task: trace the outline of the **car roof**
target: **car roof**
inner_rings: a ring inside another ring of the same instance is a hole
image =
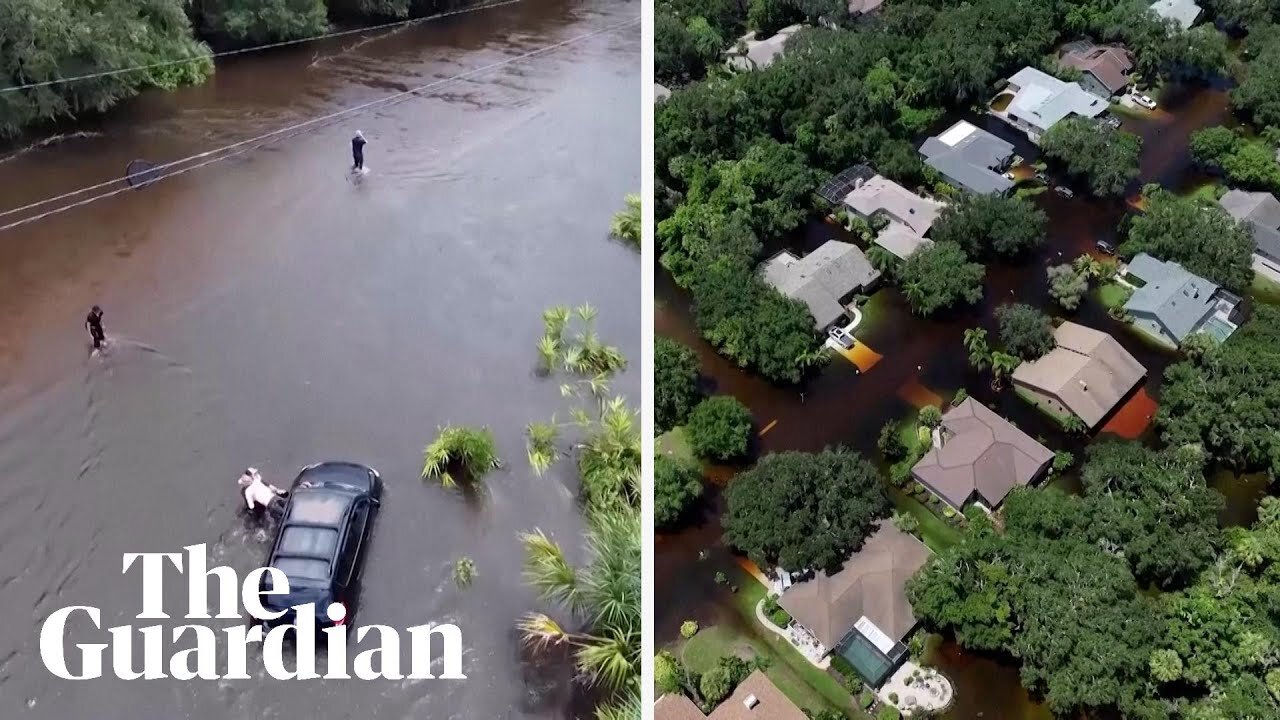
[[[289,502],[288,513],[284,520],[286,526],[299,524],[323,526],[336,529],[340,528],[348,510],[354,501],[356,496],[347,493],[337,492],[324,488],[294,490]]]

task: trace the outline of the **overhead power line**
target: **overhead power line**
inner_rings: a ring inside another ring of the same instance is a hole
[[[173,66],[244,54],[368,32],[373,32],[430,21],[519,3],[524,0],[503,0],[498,2],[475,6],[419,18],[414,18],[359,28],[232,50],[148,64],[102,71],[76,76],[29,83],[0,88],[0,94],[9,93],[38,88]]]
[[[331,121],[378,106],[415,96],[423,92],[473,77],[498,68],[525,60],[639,23],[640,17],[574,37],[418,87],[331,113],[228,145],[150,168],[145,171],[148,175],[159,173],[154,180],[145,181],[148,185],[258,149],[277,140],[311,131]],[[101,193],[27,217],[0,226],[0,233],[134,189],[127,186]],[[114,179],[1,212],[0,217],[5,217],[78,196],[121,183],[120,179]],[[159,172],[197,160],[201,162],[166,173]]]

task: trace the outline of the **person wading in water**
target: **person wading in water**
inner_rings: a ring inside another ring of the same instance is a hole
[[[105,342],[105,334],[102,323],[103,316],[103,312],[99,306],[95,305],[92,308],[86,319],[85,326],[91,337],[94,350],[101,350]]]
[[[359,172],[363,170],[363,164],[364,160],[363,153],[363,149],[366,141],[361,130],[357,130],[351,141],[353,161],[353,172]]]

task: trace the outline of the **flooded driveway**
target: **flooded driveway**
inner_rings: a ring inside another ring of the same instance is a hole
[[[589,302],[599,309],[599,333],[639,365],[640,272],[637,253],[606,237],[611,215],[640,184],[640,27],[636,23],[263,150],[0,235],[0,603],[9,617],[0,630],[0,718],[104,720],[266,718],[570,718],[576,698],[563,663],[529,663],[512,626],[537,601],[521,581],[518,532],[539,527],[576,550],[581,523],[571,467],[537,479],[526,468],[523,425],[564,408],[555,382],[533,376],[544,307]],[[284,486],[304,463],[345,458],[378,467],[387,485],[365,572],[358,625],[458,623],[464,637],[466,681],[270,681],[210,682],[58,681],[42,667],[37,648],[38,626],[50,612],[72,604],[100,606],[104,625],[140,624],[140,577],[119,573],[125,552],[174,552],[196,542],[243,574],[264,561],[269,538],[241,516],[233,482],[245,465],[257,465],[267,480]],[[249,58],[224,66],[208,86],[143,97],[85,129],[92,132],[0,161],[0,208],[11,207],[121,175],[130,159],[172,160],[638,18],[635,2],[525,0],[520,4],[411,28],[366,43],[353,40]],[[491,426],[507,464],[475,498],[418,480],[422,447],[446,423]],[[112,345],[106,358],[88,359],[82,318],[93,303],[102,304]],[[348,139],[357,127],[365,132],[370,175],[352,184]],[[462,555],[473,557],[478,575],[470,589],[455,588],[449,571]],[[620,377],[617,389],[639,401],[638,372]]]
[[[759,427],[769,429],[760,440],[761,453],[788,450],[814,451],[841,444],[877,458],[876,440],[883,423],[912,415],[923,404],[942,402],[960,388],[1008,418],[1033,437],[1044,437],[1052,449],[1069,449],[1080,458],[1086,440],[1065,435],[1055,422],[1009,391],[997,393],[990,388],[990,376],[971,371],[963,344],[964,329],[985,326],[991,338],[998,338],[993,310],[1011,300],[1039,305],[1055,315],[1064,315],[1049,299],[1045,269],[1087,253],[1098,254],[1093,244],[1100,239],[1117,241],[1119,222],[1131,210],[1129,202],[1100,200],[1078,193],[1071,200],[1047,191],[1032,199],[1049,215],[1048,240],[1033,257],[1012,265],[988,264],[984,298],[978,305],[928,320],[913,316],[897,288],[882,289],[869,300],[854,336],[880,357],[864,378],[852,361],[839,357],[802,387],[779,387],[740,370],[700,339],[692,320],[687,296],[661,268],[656,274],[655,331],[693,347],[717,392],[735,395],[751,409]],[[716,515],[724,508],[715,500],[704,524],[657,542],[655,574],[659,607],[657,643],[672,641],[686,615],[707,623],[731,620],[717,587],[700,580],[728,562]],[[1152,181],[1183,191],[1202,181],[1192,170],[1187,145],[1192,131],[1231,122],[1225,91],[1205,88],[1167,98],[1163,110],[1126,119],[1123,128],[1144,138],[1140,175],[1132,189]],[[953,720],[988,718],[1027,720],[1049,718],[1048,710],[1028,697],[1012,664],[973,655],[948,642],[932,651],[931,662],[957,682],[956,704],[944,715]],[[1164,368],[1178,356],[1149,343],[1107,314],[1097,299],[1090,299],[1068,318],[1110,333],[1149,370],[1146,381],[1105,429],[1127,437],[1141,434],[1153,412]],[[1260,489],[1256,478],[1239,479],[1219,472],[1212,483],[1229,497],[1224,522],[1251,523]],[[842,228],[815,219],[783,243],[804,253],[833,238],[854,241]],[[1007,124],[992,116],[964,118],[1014,143],[1018,153],[1031,160],[1038,151]],[[949,116],[937,124],[944,129],[957,119]],[[766,249],[766,255],[781,248],[782,242]],[[1070,477],[1058,481],[1072,488]]]

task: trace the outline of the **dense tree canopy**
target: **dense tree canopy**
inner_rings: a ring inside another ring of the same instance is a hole
[[[911,255],[901,267],[899,278],[904,294],[914,313],[924,316],[929,316],[940,310],[953,307],[961,303],[974,304],[982,298],[985,269],[980,263],[969,262],[964,250],[957,244],[949,242],[940,242],[920,249]]]
[[[939,242],[954,242],[963,248],[973,258],[996,256],[1013,257],[1039,246],[1045,239],[1048,218],[1044,211],[1025,199],[995,195],[966,194],[946,207],[932,226],[930,233],[931,238]]]
[[[662,433],[684,423],[699,398],[698,382],[700,367],[697,357],[693,350],[669,338],[658,336],[654,342],[654,415],[656,432]]]
[[[1264,190],[1280,189],[1280,162],[1277,162],[1275,151],[1266,141],[1259,139],[1247,139],[1228,128],[1217,126],[1198,131],[1192,135],[1190,147],[1193,158],[1205,168],[1224,173],[1233,185]]]
[[[752,469],[739,475],[727,488],[728,510],[723,520],[726,542],[765,567],[777,564],[791,571],[834,569],[839,566],[870,532],[875,521],[888,513],[889,504],[875,466],[858,454],[842,450],[827,450],[820,453],[785,452],[766,456]]]
[[[979,650],[1010,652],[1021,661],[1021,678],[1025,686],[1043,694],[1054,712],[1071,716],[1077,710],[1117,708],[1131,718],[1166,718],[1150,692],[1148,662],[1161,632],[1154,606],[1139,593],[1124,559],[1070,533],[1046,537],[1039,529],[1055,527],[1057,518],[1073,518],[1080,500],[1051,488],[1014,490],[1002,509],[1009,528],[1002,534],[979,512],[972,513],[968,539],[935,556],[908,585],[908,594],[917,615],[930,627],[952,632],[962,645]]]
[[[703,489],[700,469],[695,465],[664,455],[657,455],[654,462],[654,526],[659,529],[666,529],[676,525],[691,505],[701,496]]]
[[[689,416],[685,435],[694,454],[701,458],[713,460],[729,460],[743,456],[747,451],[751,435],[753,421],[750,411],[735,397],[728,395],[718,395],[707,399],[697,405]]]
[[[656,231],[661,263],[671,274],[676,283],[683,287],[689,287],[704,269],[713,264],[727,265],[749,273],[762,249],[762,245],[750,225],[749,217],[745,211],[724,212],[707,204],[683,204],[677,208],[672,216],[658,223]]]
[[[1077,270],[1069,263],[1064,263],[1059,265],[1050,266],[1047,270],[1050,296],[1065,310],[1074,310],[1078,308],[1081,301],[1089,286],[1089,279],[1088,275]]]
[[[715,263],[705,269],[693,287],[695,321],[701,333],[723,354],[743,367],[751,368],[770,380],[797,383],[805,370],[822,362],[824,358],[817,342],[813,319],[804,303],[787,298],[762,282],[754,273],[722,263]]]
[[[1119,246],[1119,252],[1128,258],[1143,251],[1159,259],[1175,261],[1190,271],[1238,292],[1249,285],[1253,278],[1252,259],[1255,243],[1248,230],[1240,226],[1215,203],[1207,204],[1194,198],[1182,198],[1153,184],[1143,189],[1145,212],[1133,217],[1126,240]]]
[[[0,87],[41,82],[104,69],[130,67],[185,58],[208,57],[208,48],[194,39],[184,4],[178,0],[110,0],[94,3],[35,0],[5,0],[0,6]],[[26,126],[47,119],[73,117],[92,111],[101,111],[147,87],[173,88],[185,83],[202,81],[212,70],[212,61],[200,61],[0,94],[0,137],[14,135]]]
[[[1252,29],[1246,43],[1250,58],[1247,69],[1237,87],[1231,91],[1231,99],[1234,107],[1245,114],[1259,127],[1271,126],[1280,127],[1280,28],[1272,25],[1264,25]]]
[[[1119,196],[1138,174],[1138,164],[1141,148],[1141,138],[1089,118],[1072,116],[1057,123],[1042,136],[1040,144],[1046,155],[1063,163],[1069,174],[1086,178],[1093,193],[1102,196]]]
[[[1199,444],[1218,459],[1238,468],[1268,470],[1273,476],[1280,476],[1280,435],[1277,431],[1277,420],[1280,416],[1280,383],[1259,379],[1280,377],[1280,307],[1259,304],[1251,319],[1219,347],[1200,356],[1171,366],[1166,370],[1160,408],[1156,417],[1163,439],[1171,445]]]
[[[1046,314],[1034,307],[1023,303],[1001,305],[995,312],[999,325],[1000,337],[1006,351],[1024,360],[1036,360],[1054,348],[1054,328],[1051,320]]]

